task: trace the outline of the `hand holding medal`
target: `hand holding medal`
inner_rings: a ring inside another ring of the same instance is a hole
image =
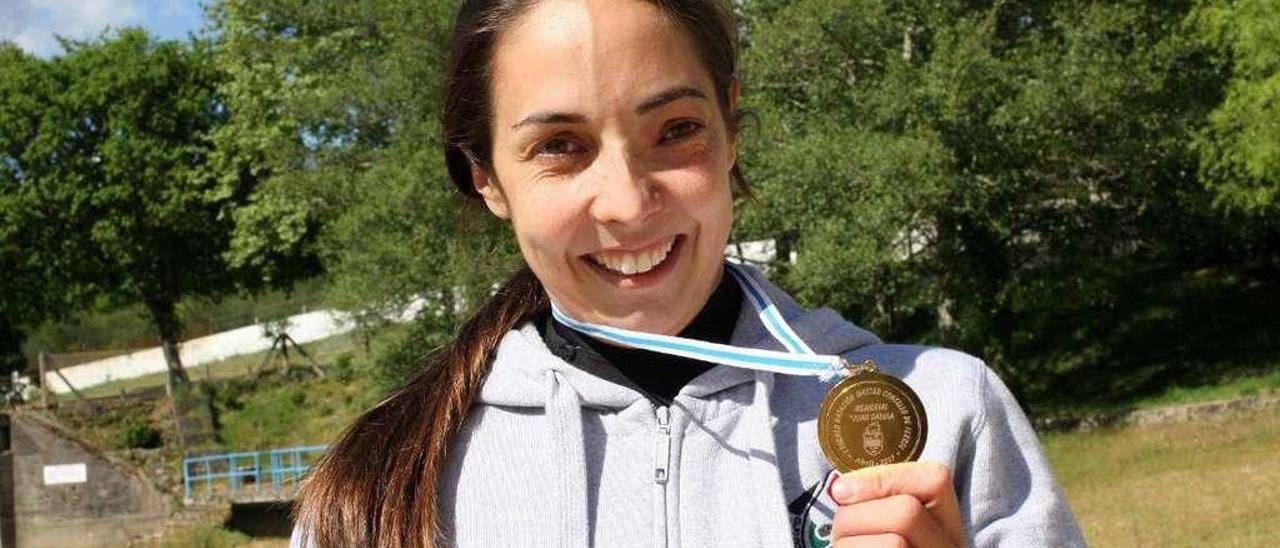
[[[832,496],[839,505],[833,523],[833,539],[839,545],[898,546],[953,548],[966,545],[958,503],[949,469],[938,463],[918,462],[927,434],[927,418],[918,396],[902,381],[879,372],[871,360],[855,365],[846,364],[850,376],[832,389],[821,406],[818,427],[819,442],[827,459],[842,474],[832,488]]]
[[[832,389],[820,408],[818,430],[819,441],[825,456],[842,475],[833,486],[832,496],[839,505],[833,524],[833,540],[845,539],[839,545],[895,546],[902,543],[919,548],[929,547],[952,548],[966,545],[963,526],[949,468],[937,463],[917,462],[927,436],[927,418],[918,396],[902,381],[879,372],[871,360],[855,365],[845,364],[850,376]]]

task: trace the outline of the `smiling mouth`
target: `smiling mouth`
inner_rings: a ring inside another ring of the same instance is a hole
[[[611,273],[624,276],[632,276],[651,272],[667,261],[680,236],[673,236],[665,241],[645,249],[633,251],[605,251],[589,254],[587,257],[591,263]]]

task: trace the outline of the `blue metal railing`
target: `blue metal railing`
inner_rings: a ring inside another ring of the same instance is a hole
[[[239,495],[264,496],[281,496],[285,487],[295,482],[307,472],[314,461],[328,448],[325,444],[259,451],[227,453],[183,458],[184,499],[191,502],[196,494],[205,497],[224,497],[233,499]]]

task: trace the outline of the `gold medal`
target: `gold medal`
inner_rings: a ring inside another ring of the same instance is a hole
[[[861,364],[849,367],[851,375],[832,389],[821,404],[818,420],[818,435],[821,448],[831,465],[842,473],[870,466],[914,461],[921,455],[927,433],[927,418],[919,398],[910,387],[896,378],[880,373],[870,359]]]

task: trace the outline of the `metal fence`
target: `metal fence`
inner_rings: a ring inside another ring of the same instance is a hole
[[[292,498],[298,480],[307,473],[310,467],[327,449],[327,445],[315,445],[257,451],[227,453],[187,457],[183,461],[184,501],[188,504],[198,501],[217,500],[250,500],[254,501],[271,500],[286,500]]]

